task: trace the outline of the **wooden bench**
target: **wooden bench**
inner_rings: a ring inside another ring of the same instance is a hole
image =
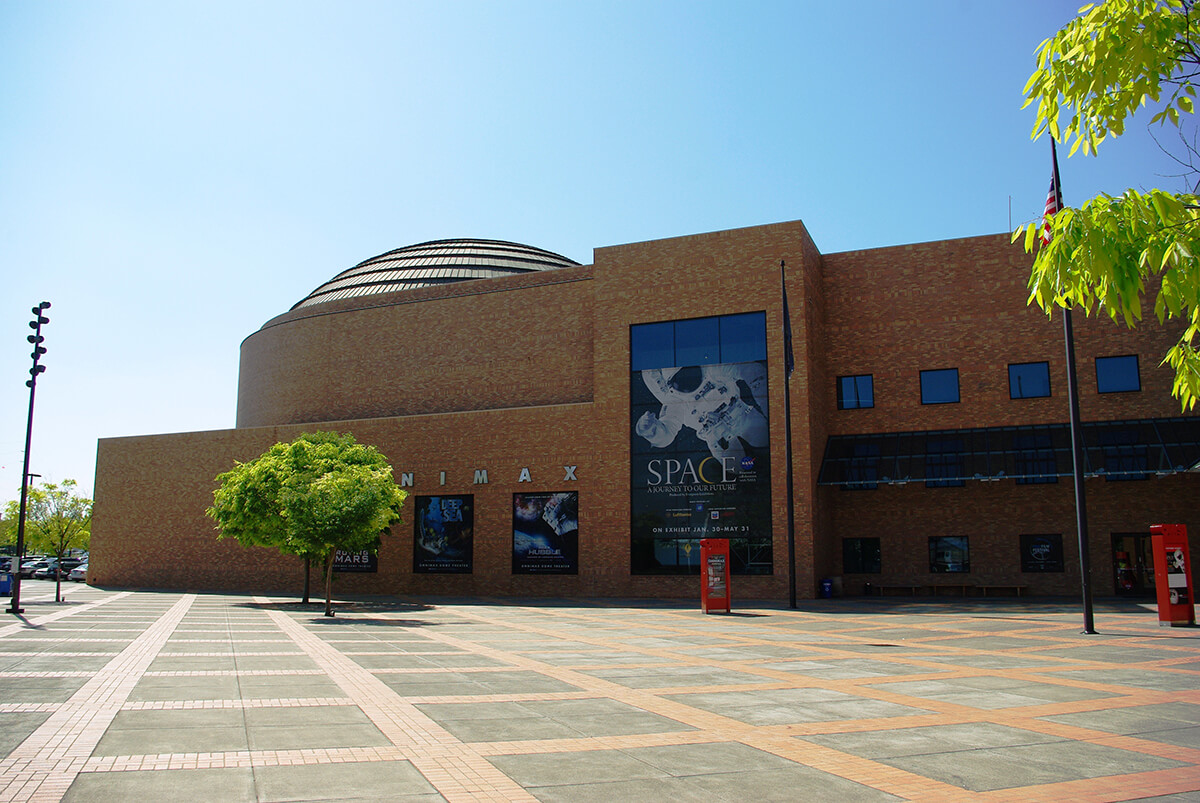
[[[1020,598],[1027,589],[1027,586],[1021,585],[981,585],[977,586],[980,592],[981,596],[988,596],[990,591],[997,591],[1012,592],[1011,594],[1005,593],[1005,596],[1013,595]]]

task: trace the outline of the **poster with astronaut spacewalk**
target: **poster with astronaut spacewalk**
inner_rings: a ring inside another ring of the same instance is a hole
[[[767,363],[759,361],[637,370],[631,372],[631,499],[634,572],[699,571],[699,538],[730,538],[739,572],[770,572],[771,511]]]

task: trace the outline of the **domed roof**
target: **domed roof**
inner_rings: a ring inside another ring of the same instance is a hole
[[[477,239],[447,239],[426,242],[396,249],[366,260],[334,277],[317,288],[291,309],[296,309],[335,300],[373,295],[449,283],[575,266],[579,263],[552,252],[512,242]]]

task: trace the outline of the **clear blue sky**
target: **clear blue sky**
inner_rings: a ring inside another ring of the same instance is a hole
[[[44,373],[39,382],[31,470],[51,480],[74,478],[91,493],[97,438],[223,428],[234,425],[240,341],[334,274],[384,250],[435,238],[473,236],[521,241],[589,263],[595,247],[802,218],[825,253],[999,232],[1014,224],[1040,216],[1049,177],[1048,141],[1030,142],[1032,111],[1019,108],[1037,44],[1072,17],[1080,0],[858,2],[431,2],[402,2],[7,0],[0,11],[0,502],[18,494],[25,427],[30,305],[51,300]],[[1137,123],[1098,158],[1074,157],[1061,169],[1067,203],[1130,186],[1179,189],[1172,167]]]

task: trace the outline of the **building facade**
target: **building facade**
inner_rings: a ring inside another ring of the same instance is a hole
[[[303,581],[298,559],[219,540],[206,514],[217,474],[307,430],[347,431],[386,454],[410,499],[375,557],[345,556],[337,593],[689,597],[698,593],[699,538],[730,538],[734,598],[786,599],[792,573],[800,597],[814,597],[826,577],[845,592],[1077,594],[1080,584],[1061,321],[1026,305],[1029,257],[1002,235],[830,254],[820,254],[800,221],[596,249],[590,266],[524,245],[478,240],[439,241],[388,252],[343,272],[244,340],[235,429],[108,439],[99,442],[89,582],[106,585],[223,590],[295,591]],[[1170,393],[1173,374],[1159,363],[1178,333],[1149,321],[1136,331],[1076,315],[1076,348],[1089,480],[1086,486],[1093,587],[1097,593],[1147,593],[1153,580],[1148,527],[1176,521],[1200,534],[1200,416],[1183,414]],[[789,565],[789,492],[795,557]]]

